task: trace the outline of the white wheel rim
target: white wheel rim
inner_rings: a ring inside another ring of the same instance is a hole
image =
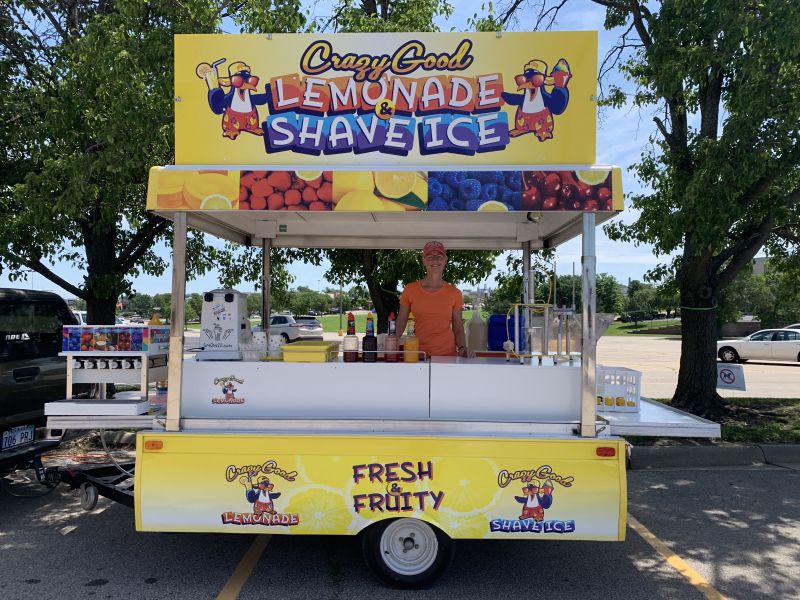
[[[393,572],[408,576],[417,575],[424,572],[433,565],[438,554],[438,540],[432,528],[424,522],[416,519],[403,518],[392,522],[384,531],[380,540],[380,551],[382,560]]]

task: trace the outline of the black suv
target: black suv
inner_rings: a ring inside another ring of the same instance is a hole
[[[61,297],[54,293],[4,288],[0,288],[0,474],[25,463],[46,448],[58,444],[58,440],[37,440],[37,427],[45,425],[43,409],[45,403],[66,398],[66,358],[58,356],[62,346],[62,325],[78,324],[78,320]]]

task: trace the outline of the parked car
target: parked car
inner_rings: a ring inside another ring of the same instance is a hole
[[[794,323],[796,324],[792,324],[785,327],[782,329],[800,329],[800,323]]]
[[[129,320],[131,324],[143,324],[144,322],[144,318],[139,315],[132,315]]]
[[[795,329],[771,329],[761,330],[739,340],[725,340],[717,342],[718,356],[722,362],[743,362],[750,360],[800,361],[800,328]]]
[[[61,297],[54,293],[5,288],[0,288],[0,474],[23,464],[45,449],[58,444],[58,440],[44,440],[40,437],[43,431],[36,428],[45,424],[43,409],[45,403],[66,398],[66,358],[58,356],[62,346],[62,325],[79,325],[79,320]]]
[[[293,316],[289,314],[277,314],[270,317],[270,335],[281,335],[285,338],[287,342],[294,342],[300,340],[323,340],[323,329],[320,322],[316,317],[308,315],[298,316]]]

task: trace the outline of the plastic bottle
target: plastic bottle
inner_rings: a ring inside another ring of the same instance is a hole
[[[366,327],[366,331],[365,336],[362,341],[362,349],[363,361],[366,362],[372,363],[377,361],[377,338],[374,332],[374,324],[371,311],[367,316]]]
[[[344,362],[358,362],[358,339],[355,334],[355,319],[353,313],[348,313],[347,330],[347,334],[343,340],[343,358]]]
[[[411,316],[410,314],[406,331],[406,336],[404,344],[404,352],[403,356],[404,362],[411,363],[419,362],[419,341],[415,334],[415,322],[412,314]]]
[[[480,310],[473,310],[471,318],[467,323],[467,346],[473,350],[478,351],[486,351],[488,342],[488,325],[481,317]]]
[[[399,342],[396,331],[396,324],[395,315],[392,311],[389,316],[387,337],[385,343],[385,348],[386,362],[398,362],[398,354]]]

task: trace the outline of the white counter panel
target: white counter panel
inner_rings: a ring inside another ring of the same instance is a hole
[[[341,362],[307,363],[221,361],[202,361],[186,360],[183,365],[183,391],[181,405],[181,418],[217,419],[429,419],[429,365],[425,363],[347,363]]]
[[[571,422],[580,420],[581,371],[579,360],[572,365],[567,364],[534,366],[511,362],[507,363],[504,358],[484,358],[464,359],[452,357],[434,357],[431,362],[430,409],[432,419],[499,421]]]

